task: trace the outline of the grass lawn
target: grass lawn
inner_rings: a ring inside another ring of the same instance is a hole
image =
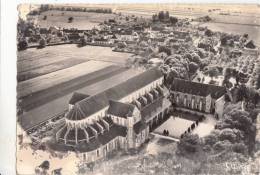
[[[163,134],[164,129],[169,131],[169,136],[176,138],[180,138],[181,134],[182,134],[190,127],[192,123],[195,123],[192,121],[188,120],[177,117],[171,117],[166,121],[159,127],[154,131],[156,133]]]

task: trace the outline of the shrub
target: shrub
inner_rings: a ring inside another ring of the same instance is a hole
[[[39,48],[44,48],[46,45],[46,40],[43,38],[41,38],[39,42]]]
[[[194,153],[198,151],[198,148],[201,143],[200,139],[198,135],[188,134],[187,134],[182,137],[184,138],[181,138],[179,143],[178,146],[178,152],[179,150],[181,154],[192,153]]]
[[[194,63],[195,62],[190,62],[189,65],[189,69],[190,73],[195,73],[199,67],[198,64]]]
[[[69,17],[68,20],[69,23],[72,23],[74,19],[73,17]]]
[[[26,39],[22,39],[24,40],[19,41],[18,46],[18,50],[24,50],[28,47],[28,43]]]

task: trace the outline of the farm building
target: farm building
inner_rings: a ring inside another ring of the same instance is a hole
[[[56,141],[55,145],[57,149],[68,151],[76,151],[81,159],[86,162],[96,161],[106,157],[110,153],[119,149],[126,150],[138,148],[141,145],[148,139],[148,135],[155,123],[164,118],[168,112],[171,105],[170,101],[165,97],[166,91],[163,85],[163,75],[158,69],[153,68],[103,92],[92,96],[87,96],[83,100],[84,94],[74,94],[69,105],[69,110],[65,115],[65,124],[59,128],[56,134]]]
[[[175,79],[171,88],[171,94],[173,97],[174,104],[178,107],[181,107],[189,109],[196,111],[207,113],[213,113],[218,119],[218,117],[222,117],[223,113],[224,104],[225,104],[224,100],[224,96],[226,92],[226,88],[224,87],[207,84],[198,83],[180,79]]]

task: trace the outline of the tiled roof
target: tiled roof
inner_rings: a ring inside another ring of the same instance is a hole
[[[71,108],[67,114],[66,113],[66,118],[70,120],[80,120],[85,118],[85,117],[84,113],[80,110],[80,108],[77,104],[73,106],[72,109]]]
[[[216,99],[220,97],[225,94],[226,90],[226,88],[224,87],[207,84],[205,84],[194,82],[189,81],[181,79],[174,79],[173,86],[172,84],[171,90],[174,91],[196,95],[205,97],[209,95],[211,95],[211,97]]]
[[[115,116],[122,117],[124,118],[131,117],[134,110],[135,106],[131,104],[127,104],[111,100],[109,100],[109,103],[108,114],[111,114]]]
[[[142,121],[137,122],[134,126],[133,128],[136,134],[138,134],[144,130],[147,126],[145,122],[141,120]]]
[[[163,76],[161,72],[157,68],[153,68],[151,69],[146,71],[124,82],[105,91],[77,102],[74,106],[75,110],[78,111],[74,114],[76,115],[77,114],[81,116],[78,116],[70,117],[69,112],[66,118],[72,120],[80,120],[89,116],[95,113],[109,105],[109,100],[113,100],[117,101],[137,90],[158,79],[162,77]]]
[[[109,130],[104,130],[106,131],[102,134],[99,134],[97,138],[95,137],[90,137],[90,138],[89,142],[80,142],[77,144],[76,145],[74,140],[66,143],[70,144],[72,145],[65,145],[63,141],[62,142],[58,141],[54,146],[56,150],[70,151],[89,152],[95,150],[101,146],[106,144],[117,137],[118,136],[126,137],[127,133],[127,131],[126,127],[121,126],[114,124],[110,126]]]
[[[141,110],[141,116],[145,119],[148,117],[150,117],[152,113],[156,111],[158,109],[156,108],[162,107],[163,103],[163,98],[161,98],[148,105],[146,107]]]
[[[88,95],[76,92],[74,92],[70,100],[69,99],[69,104],[70,104],[74,105],[75,103],[88,97],[90,96]]]
[[[167,107],[167,109],[170,105],[171,107],[171,103],[167,98],[161,97],[157,99],[157,100],[143,108],[142,110],[141,108],[141,114],[142,118],[146,121],[150,120],[151,118],[152,117],[160,111],[161,111],[161,108]]]

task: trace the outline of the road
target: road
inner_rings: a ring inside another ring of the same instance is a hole
[[[48,103],[33,109],[27,112],[24,112],[22,115],[18,116],[21,125],[24,130],[28,129],[52,117],[62,112],[68,108],[68,102],[72,95],[72,93],[71,93],[56,99]],[[77,90],[77,92],[84,93],[89,95],[93,95],[119,84],[131,78],[142,72],[140,70],[132,69],[128,69],[128,70],[104,80],[96,83]]]

